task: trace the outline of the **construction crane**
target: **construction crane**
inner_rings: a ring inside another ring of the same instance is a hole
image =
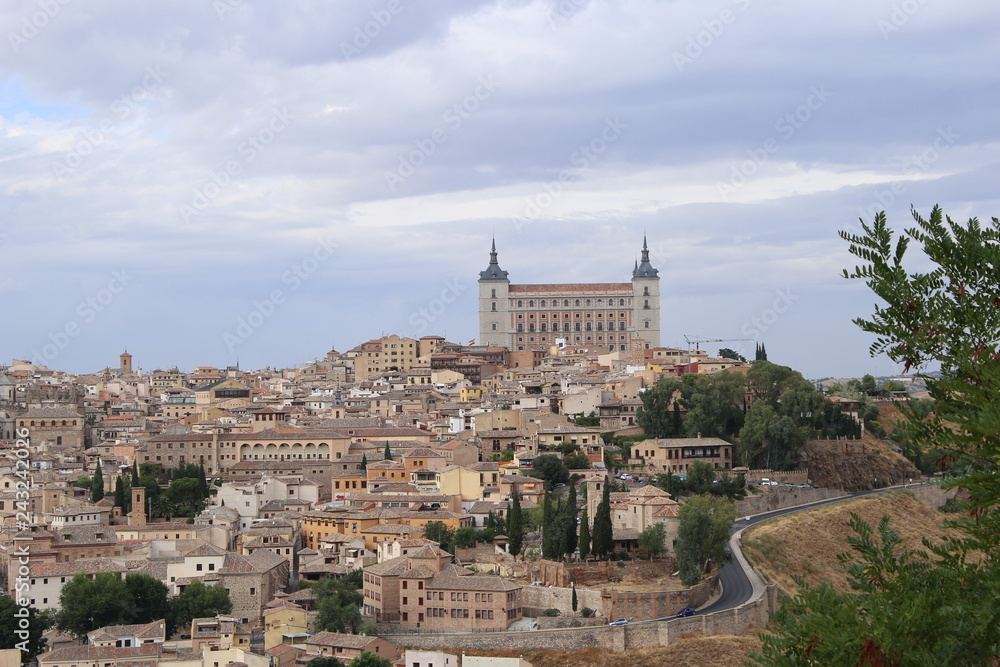
[[[700,349],[700,345],[703,343],[730,342],[741,342],[752,341],[756,342],[756,339],[749,338],[739,339],[709,339],[697,336],[693,336],[683,335],[689,347],[689,353],[691,350],[691,345],[694,344],[696,349]]]

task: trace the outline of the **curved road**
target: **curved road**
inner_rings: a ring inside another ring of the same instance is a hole
[[[808,510],[825,505],[868,495],[887,492],[921,485],[926,483],[916,483],[882,488],[852,493],[825,500],[759,514],[737,520],[730,532],[730,548],[734,558],[720,569],[719,576],[722,592],[718,598],[710,604],[698,610],[699,615],[722,611],[737,607],[749,601],[754,594],[754,586],[747,571],[751,567],[745,558],[740,547],[740,536],[744,530],[758,523],[784,515]]]

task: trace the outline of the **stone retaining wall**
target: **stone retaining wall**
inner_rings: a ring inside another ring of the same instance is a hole
[[[634,648],[645,648],[665,646],[692,632],[708,635],[719,634],[741,634],[752,627],[764,627],[769,619],[768,612],[778,606],[777,586],[770,584],[759,600],[746,603],[737,609],[667,621],[653,621],[614,627],[604,625],[600,627],[518,632],[457,634],[380,635],[380,637],[401,647],[450,650],[472,649],[513,651],[537,648],[560,651],[572,651],[597,647],[620,652]]]
[[[567,563],[545,560],[540,560],[532,563],[531,575],[532,581],[541,581],[546,585],[565,588],[574,583],[578,586],[591,586],[604,584],[610,581],[619,581],[626,577],[645,580],[653,580],[667,577],[677,569],[676,560],[672,557],[666,557],[655,560],[616,560]]]
[[[749,497],[736,503],[738,518],[828,499],[843,496],[844,492],[840,490],[821,488],[808,488],[772,486],[770,487],[762,487],[760,495]]]

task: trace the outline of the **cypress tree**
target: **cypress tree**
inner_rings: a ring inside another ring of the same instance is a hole
[[[210,495],[206,472],[203,463],[199,462],[199,470],[200,474],[198,479],[199,483],[198,489],[202,499],[207,499]]]
[[[571,483],[569,487],[568,500],[566,504],[564,513],[565,519],[565,538],[563,548],[567,557],[571,557],[577,548],[578,540],[577,505],[575,484]]]
[[[581,518],[579,534],[579,545],[581,560],[585,559],[590,554],[591,546],[591,542],[588,513],[585,507],[584,509]]]
[[[367,468],[367,458],[366,453],[363,452],[363,455],[360,466],[360,470],[365,471]]]
[[[91,488],[91,498],[92,502],[97,502],[104,498],[104,482],[100,459],[98,458]]]
[[[610,478],[606,477],[601,504],[597,507],[593,530],[592,545],[592,553],[599,558],[605,558],[612,552],[614,547],[610,505]]]
[[[578,598],[576,589],[574,584],[572,591],[571,606],[573,612],[576,612],[578,608]]]
[[[122,512],[125,513],[125,496],[124,483],[120,475],[116,480],[114,494],[114,505],[122,509]]]
[[[548,559],[552,559],[556,557],[553,551],[553,542],[558,528],[554,525],[550,491],[546,488],[543,500],[542,525],[542,557]]]
[[[515,558],[519,555],[523,545],[523,519],[519,496],[515,488],[513,500],[508,512],[508,518],[507,535],[509,539],[509,551]]]
[[[386,443],[384,451],[384,460],[393,460],[392,455],[389,444],[389,441],[386,441]]]
[[[134,488],[139,485],[138,463],[134,462],[132,467],[131,476],[131,487]]]

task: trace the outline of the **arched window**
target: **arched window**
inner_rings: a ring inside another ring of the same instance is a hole
[[[546,300],[541,300],[540,305],[541,307],[545,307],[546,305]]]
[[[523,301],[522,300],[518,300],[517,302],[517,306],[520,307],[524,306],[523,305]]]
[[[564,307],[568,307],[569,305],[569,301],[568,299],[564,299],[563,303]]]
[[[590,307],[591,305],[591,300],[587,298],[585,306]]]
[[[579,299],[578,298],[575,302],[576,307],[577,306],[580,306],[581,303]]]
[[[619,305],[621,306],[625,306],[625,301],[624,299],[620,299]]]
[[[529,300],[528,305],[529,307],[533,308],[534,306],[534,300]]]

